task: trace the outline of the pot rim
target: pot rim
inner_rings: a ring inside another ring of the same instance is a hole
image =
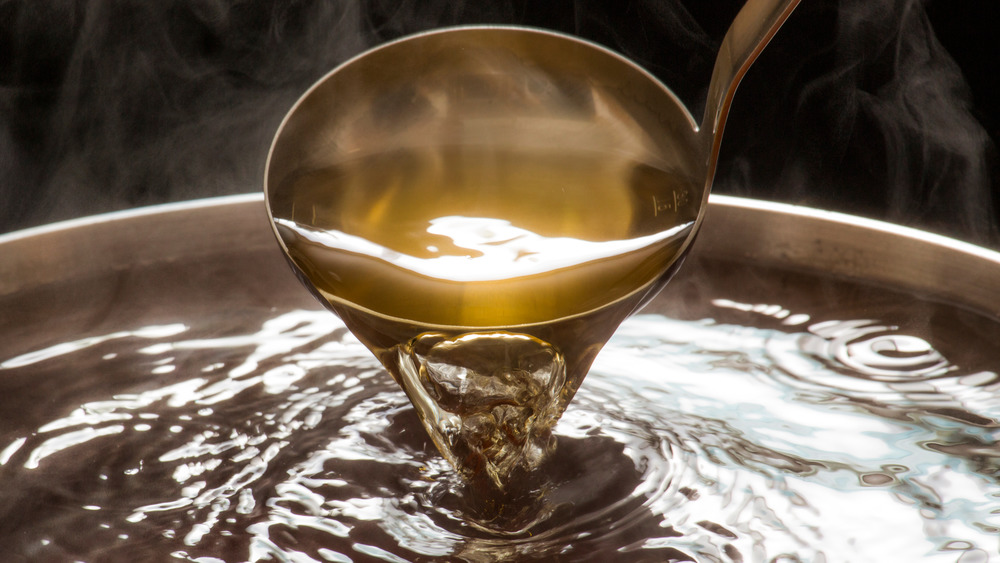
[[[944,300],[1000,319],[1000,252],[926,231],[857,216],[789,204],[712,194],[704,225],[693,248],[695,254],[765,266],[799,270],[884,285],[916,293],[925,298]],[[59,282],[79,276],[189,258],[278,248],[270,229],[263,194],[251,193],[162,204],[72,219],[0,235],[0,297],[37,285]]]

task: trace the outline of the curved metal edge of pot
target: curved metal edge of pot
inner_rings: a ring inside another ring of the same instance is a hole
[[[792,205],[725,196],[712,195],[705,225],[696,249],[715,257],[776,267],[823,273],[828,275],[882,285],[911,292],[925,298],[947,301],[1000,319],[1000,252],[928,232],[885,222],[839,213]]]
[[[12,294],[23,289],[109,271],[124,270],[133,267],[273,247],[277,250],[261,194],[244,194],[158,205],[79,218],[0,235],[0,296]]]
[[[709,209],[693,254],[772,267],[802,270],[878,284],[910,291],[923,297],[944,300],[1000,319],[1000,252],[915,229],[849,215],[786,204],[712,194]],[[87,217],[0,235],[0,296],[28,288],[107,271],[208,256],[272,249],[280,252],[269,224],[262,194],[244,194],[153,206]]]

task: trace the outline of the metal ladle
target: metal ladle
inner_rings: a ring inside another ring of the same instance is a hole
[[[455,335],[497,326],[553,346],[565,360],[567,387],[558,389],[538,434],[546,434],[571,398],[598,351],[623,318],[654,296],[681,263],[701,223],[718,158],[725,121],[738,83],[799,0],[749,0],[737,15],[720,48],[708,93],[706,111],[700,126],[677,97],[645,70],[614,52],[581,39],[537,29],[488,26],[448,28],[415,35],[379,46],[341,65],[306,92],[287,115],[272,143],[265,176],[265,200],[278,240],[302,282],[340,315],[405,388],[442,453],[457,465],[447,449],[455,425],[428,423],[439,411],[423,394],[415,374],[406,375],[398,348],[420,336],[418,328],[436,322],[407,315],[405,290],[381,279],[357,282],[387,285],[380,298],[361,304],[344,297],[340,309],[318,287],[316,276],[343,277],[350,272],[329,272],[288,250],[289,221],[315,231],[335,230],[350,238],[352,219],[329,212],[334,202],[352,198],[348,191],[368,189],[362,181],[346,179],[339,185],[320,185],[321,197],[305,203],[288,187],[313,172],[334,169],[338,178],[370,178],[374,161],[378,178],[405,179],[413,162],[396,156],[419,152],[427,162],[447,162],[443,151],[472,146],[481,155],[508,151],[543,156],[549,154],[605,155],[636,164],[629,172],[636,182],[657,183],[651,170],[668,173],[671,185],[632,195],[641,229],[662,229],[688,224],[674,252],[658,254],[654,270],[619,299],[628,305],[596,324],[588,311],[508,323],[447,325]],[[584,338],[553,340],[542,326],[555,321],[587,325],[567,332],[577,334],[599,324],[608,328]],[[351,317],[358,313],[379,317],[382,327],[361,332]],[[449,182],[448,166],[436,165],[441,185]],[[381,256],[400,255],[399,249],[384,249]]]

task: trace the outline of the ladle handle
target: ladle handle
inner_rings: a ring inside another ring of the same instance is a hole
[[[705,112],[699,132],[700,140],[707,150],[709,183],[713,177],[721,144],[722,134],[735,91],[746,72],[797,5],[800,0],[747,0],[735,18],[721,44],[710,83]]]

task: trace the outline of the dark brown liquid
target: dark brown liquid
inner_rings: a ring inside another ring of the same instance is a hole
[[[944,562],[989,561],[996,554],[1000,402],[1000,368],[995,351],[1000,323],[961,309],[880,288],[704,258],[696,250],[671,284],[612,338],[553,432],[559,444],[532,484],[541,495],[497,510],[471,492],[439,456],[399,387],[337,318],[317,306],[288,273],[278,252],[215,254],[202,260],[154,264],[0,296],[0,544],[11,561],[310,560],[568,561],[594,563],[661,563],[665,561],[873,561]]]

